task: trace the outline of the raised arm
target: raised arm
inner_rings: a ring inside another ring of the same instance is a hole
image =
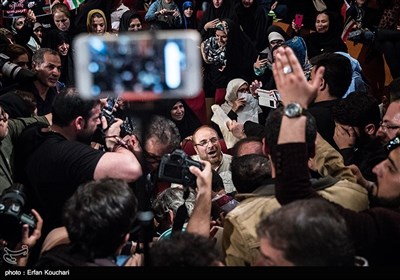
[[[197,193],[196,202],[191,216],[188,223],[187,230],[189,232],[209,237],[210,233],[211,213],[211,189],[212,179],[211,164],[207,161],[201,161],[204,167],[202,170],[194,166],[189,167],[191,172],[197,177],[196,184],[197,182]]]
[[[310,186],[308,170],[308,160],[306,140],[305,134],[307,117],[302,114],[296,117],[288,117],[289,113],[283,116],[278,139],[278,145],[274,151],[276,159],[274,163],[277,171],[276,184],[276,197],[281,204],[289,203],[294,200],[315,196],[317,195]],[[290,48],[279,48],[276,57],[276,61],[273,65],[273,71],[274,77],[282,102],[285,106],[285,113],[289,105],[299,105],[304,111],[316,95],[317,89],[322,79],[324,69],[321,67],[315,73],[311,83],[308,82],[294,53]]]

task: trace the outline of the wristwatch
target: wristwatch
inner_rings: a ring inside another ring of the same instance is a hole
[[[302,106],[298,103],[290,103],[284,107],[284,115],[288,117],[289,118],[297,118],[305,114],[307,110],[301,107]]]

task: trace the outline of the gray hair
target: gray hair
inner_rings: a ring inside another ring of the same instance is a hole
[[[168,119],[164,117],[158,115],[154,115],[151,120],[146,130],[144,139],[147,140],[153,137],[158,138],[159,142],[168,146],[173,150],[180,147],[180,136],[179,131],[175,123]]]
[[[176,217],[177,210],[184,202],[184,189],[178,187],[176,188],[169,188],[160,193],[157,197],[153,202],[153,209],[155,216],[157,220],[163,220],[163,219],[171,209]],[[188,216],[190,217],[194,207],[196,198],[196,194],[194,190],[190,188],[190,192],[188,197],[185,202],[186,207],[188,212]]]

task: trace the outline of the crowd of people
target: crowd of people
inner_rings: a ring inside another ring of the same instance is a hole
[[[74,10],[61,0],[50,3],[51,15],[37,17],[32,9],[3,23],[0,32],[1,45],[0,84],[0,231],[1,265],[6,267],[25,266],[40,268],[68,266],[376,266],[399,264],[400,243],[400,39],[400,0],[376,1],[369,0],[321,1],[214,0],[210,1],[153,0],[133,1],[86,1]],[[117,36],[125,32],[159,31],[166,29],[194,29],[200,33],[199,56],[202,60],[202,92],[194,99],[167,99],[154,102],[82,98],[75,83],[79,70],[75,68],[73,42],[78,34],[87,33],[96,36]],[[362,32],[362,43],[384,56],[393,79],[381,101],[363,72],[359,62],[348,54],[346,40],[352,40]],[[279,20],[289,25],[286,31],[274,23]],[[10,63],[19,67],[17,73],[8,70]],[[302,23],[294,18],[301,13]]]

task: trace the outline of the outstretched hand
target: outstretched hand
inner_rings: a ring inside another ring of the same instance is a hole
[[[282,101],[284,105],[293,102],[298,102],[304,109],[315,99],[317,91],[323,78],[324,67],[319,67],[314,73],[312,81],[308,83],[301,66],[297,58],[292,49],[288,47],[287,48],[279,47],[277,52],[273,66],[273,74],[276,85]]]

